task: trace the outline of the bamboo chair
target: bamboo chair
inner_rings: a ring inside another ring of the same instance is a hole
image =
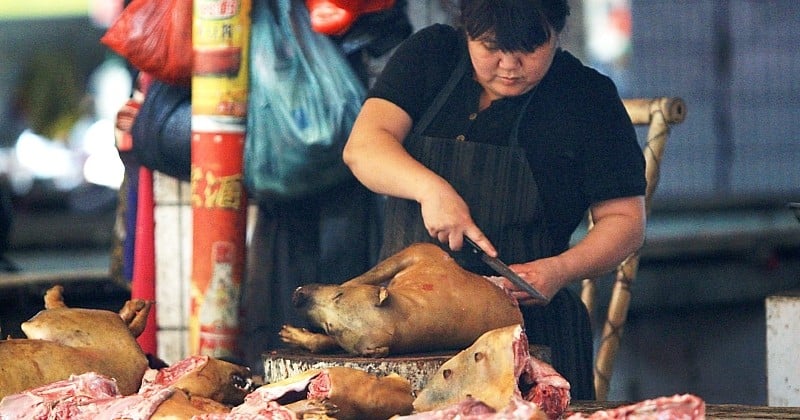
[[[660,165],[671,125],[680,123],[685,119],[686,107],[683,99],[674,97],[623,99],[624,104],[635,126],[648,126],[647,137],[643,148],[646,164],[646,176],[647,184],[645,200],[646,211],[649,216],[652,198],[660,177]],[[606,320],[603,326],[602,333],[595,358],[594,383],[597,400],[602,401],[606,400],[613,369],[613,365],[619,345],[630,304],[631,294],[630,287],[637,274],[639,262],[639,251],[624,260],[617,268]],[[584,279],[581,286],[581,298],[590,314],[594,314],[595,304],[596,279]],[[592,228],[591,216],[589,216],[588,229]]]

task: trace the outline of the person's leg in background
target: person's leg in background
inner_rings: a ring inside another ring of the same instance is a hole
[[[0,181],[0,272],[10,273],[20,271],[16,264],[9,260],[6,254],[9,250],[13,223],[13,215],[12,192],[5,182]]]

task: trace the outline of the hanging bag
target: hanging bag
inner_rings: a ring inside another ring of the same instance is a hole
[[[150,73],[157,79],[174,84],[189,85],[191,80],[192,60],[192,0],[132,0],[99,41],[126,59],[139,70]]]
[[[301,1],[281,0],[255,0],[252,11],[251,46],[251,71],[247,131],[244,155],[244,169],[245,185],[250,196],[261,202],[302,198],[330,188],[352,177],[341,156],[343,148],[365,95],[365,89],[336,45],[329,39],[311,29],[308,12]]]

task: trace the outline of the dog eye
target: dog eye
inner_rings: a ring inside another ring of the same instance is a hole
[[[339,299],[343,294],[343,292],[339,291],[341,292],[339,292],[332,298],[334,301],[338,301]]]

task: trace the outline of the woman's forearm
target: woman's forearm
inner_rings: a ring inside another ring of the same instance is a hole
[[[401,198],[421,201],[427,192],[436,188],[446,181],[420,163],[407,152],[402,143],[410,129],[412,122],[409,116],[397,106],[387,101],[378,99],[369,99],[364,105],[354,125],[343,153],[343,160],[359,181],[374,192]]]
[[[579,242],[556,258],[561,260],[559,264],[563,269],[566,283],[576,280],[600,276],[614,270],[622,261],[641,247],[644,241],[645,221],[644,201],[642,197],[628,197],[609,201],[593,211],[594,225]]]

